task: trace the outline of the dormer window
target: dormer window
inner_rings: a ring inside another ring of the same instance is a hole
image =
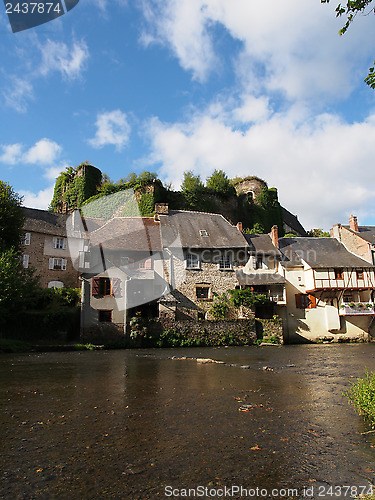
[[[207,231],[208,230],[200,230],[199,232],[201,237],[208,237],[209,235]]]

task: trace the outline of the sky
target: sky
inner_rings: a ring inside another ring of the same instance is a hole
[[[58,19],[18,33],[12,33],[4,7],[0,4],[0,179],[12,185],[15,191],[23,195],[25,206],[48,209],[56,177],[63,169],[87,161],[116,181],[132,172],[147,170],[157,173],[160,179],[178,189],[185,171],[192,170],[204,180],[216,169],[223,169],[229,177],[255,175],[266,180],[270,187],[277,187],[280,203],[297,216],[306,229],[317,228],[329,229],[335,223],[347,224],[350,214],[357,215],[360,225],[375,225],[375,93],[363,81],[375,57],[375,15],[358,16],[347,33],[341,37],[337,34],[345,21],[335,17],[336,2],[323,4],[318,0],[80,0],[77,6]]]

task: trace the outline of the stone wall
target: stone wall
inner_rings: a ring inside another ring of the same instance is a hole
[[[64,250],[52,249],[52,240],[53,236],[35,232],[27,231],[31,233],[30,245],[23,245],[23,255],[29,255],[29,267],[34,267],[36,270],[36,275],[40,275],[40,285],[43,287],[47,287],[50,281],[59,281],[63,282],[65,286],[76,288],[80,286],[78,278],[79,274],[77,270],[73,267],[68,250]],[[61,257],[67,260],[66,270],[57,270],[49,269],[49,257]],[[48,247],[49,251],[45,251]]]
[[[359,236],[346,228],[340,225],[335,225],[331,231],[331,235],[343,243],[349,251],[362,258],[372,264],[372,256],[370,248],[370,244]]]
[[[206,314],[208,318],[208,312],[212,305],[214,294],[220,295],[226,292],[230,289],[234,289],[238,284],[235,271],[241,268],[246,262],[246,255],[244,250],[236,249],[234,255],[238,252],[242,252],[237,260],[233,260],[233,266],[232,270],[219,270],[217,263],[201,262],[201,269],[185,269],[185,262],[174,258],[174,274],[177,279],[178,276],[178,287],[173,293],[177,301],[176,319],[180,320],[187,319],[198,320],[198,313]],[[209,295],[208,299],[198,299],[196,295],[196,286],[203,285],[209,286]],[[208,257],[203,260],[210,260]]]
[[[284,343],[283,338],[283,323],[281,318],[273,319],[262,319],[256,318],[255,322],[256,326],[257,336],[265,341],[272,337],[276,336],[278,339],[278,343],[282,344]]]
[[[150,329],[155,335],[163,331],[177,331],[183,338],[199,341],[201,345],[213,346],[220,345],[251,345],[256,342],[255,323],[255,319],[206,321],[199,321],[199,322],[188,320],[181,321],[164,318],[157,319],[150,325]]]

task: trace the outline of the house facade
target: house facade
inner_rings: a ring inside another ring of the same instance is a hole
[[[356,216],[351,215],[349,221],[349,225],[336,224],[330,231],[331,236],[342,242],[349,251],[357,255],[372,264],[375,264],[375,226],[359,226]]]
[[[367,340],[374,328],[374,313],[375,269],[374,265],[348,251],[343,244],[333,238],[281,238],[278,243],[283,256],[280,263],[286,282],[286,341],[292,343],[322,339],[334,340],[353,339]]]
[[[66,286],[76,288],[80,286],[79,279],[79,273],[74,267],[70,257],[66,227],[67,216],[63,214],[58,214],[42,210],[27,208],[23,208],[25,219],[22,263],[25,268],[32,267],[36,269],[36,274],[40,276],[40,285],[43,287],[59,287]]]

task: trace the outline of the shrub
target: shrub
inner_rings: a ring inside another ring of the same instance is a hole
[[[359,378],[357,381],[352,383],[348,391],[344,394],[359,414],[363,416],[364,419],[370,423],[373,428],[375,427],[375,372],[367,372],[364,378]]]

